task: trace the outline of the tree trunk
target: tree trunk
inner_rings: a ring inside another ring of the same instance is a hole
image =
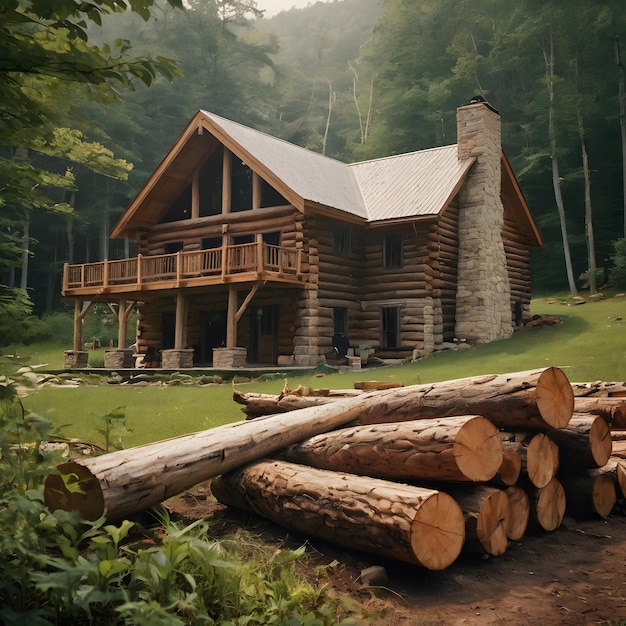
[[[255,513],[297,532],[315,536],[347,548],[366,551],[419,565],[432,570],[440,570],[450,565],[460,554],[465,535],[463,513],[454,500],[445,493],[378,479],[322,470],[285,462],[262,460],[235,471],[223,475],[212,482],[212,491],[216,498],[224,504]]]
[[[559,480],[555,476],[546,486],[539,488],[532,488],[528,490],[530,505],[530,518],[533,523],[541,529],[547,531],[552,531],[557,529],[561,524],[564,517],[566,506],[566,498],[564,489]]]
[[[491,422],[479,416],[459,416],[448,418],[420,420],[351,427],[317,435],[309,439],[291,446],[280,452],[280,458],[292,462],[306,464],[319,468],[389,479],[483,482],[494,477],[502,461],[502,443],[497,429]]]
[[[618,71],[618,90],[620,129],[622,156],[622,207],[624,219],[624,228],[622,236],[626,238],[626,95],[624,73],[624,66],[621,60],[619,38],[615,36],[614,44],[615,58]]]
[[[485,553],[494,556],[500,556],[505,552],[509,544],[508,530],[510,511],[509,498],[505,492],[496,488],[482,485],[480,486],[465,486],[461,488],[453,488],[445,490],[454,498],[461,508],[465,519],[465,530],[466,538],[464,550]]]
[[[523,488],[516,486],[510,486],[505,491],[509,500],[510,512],[507,529],[507,534],[510,540],[516,541],[522,538],[526,532],[529,523],[530,515],[530,510],[529,497],[527,493]]]
[[[588,158],[584,134],[585,132],[581,108],[577,106],[577,115],[579,135],[581,147],[584,182],[585,223],[585,229],[587,242],[588,260],[588,269],[589,291],[593,295],[596,291],[596,266],[595,243],[592,218],[592,212],[590,182],[590,176]]]
[[[575,414],[566,428],[549,431],[548,435],[559,447],[561,461],[564,466],[573,467],[579,469],[589,469],[601,467],[607,463],[611,455],[612,447],[611,433],[605,420],[599,416],[579,414]]]
[[[45,502],[51,509],[78,510],[84,518],[94,520],[106,513],[107,517],[118,519],[146,509],[203,481],[248,462],[273,453],[284,447],[316,434],[342,426],[356,419],[362,410],[363,398],[357,397],[339,401],[331,405],[311,408],[284,415],[269,416],[252,421],[243,421],[126,450],[121,450],[93,458],[80,459],[60,464],[57,468],[60,474],[53,474],[47,477],[44,492]]]
[[[526,441],[514,442],[504,442],[503,446],[506,451],[514,451],[519,455],[522,463],[522,470],[527,476],[532,485],[539,488],[546,486],[557,473],[559,466],[559,450],[557,445],[544,433],[538,433]]]
[[[573,413],[574,399],[572,388],[565,374],[559,368],[551,367],[545,369],[496,375],[487,375],[367,393],[359,396],[365,400],[364,407],[359,419],[361,424],[402,421],[447,416],[476,414],[484,417],[499,427],[505,428],[538,429],[561,428],[567,425]],[[276,403],[263,401],[262,406],[256,406],[255,398],[234,396],[234,400],[246,403],[246,412],[250,415],[261,414],[265,411],[285,410],[287,403],[292,410],[298,407],[332,403],[332,398],[286,396],[282,398],[276,397]]]

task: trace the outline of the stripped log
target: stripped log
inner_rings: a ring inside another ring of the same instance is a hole
[[[464,550],[473,552],[486,553],[492,556],[500,556],[505,552],[509,544],[508,529],[510,510],[509,498],[503,490],[483,485],[468,485],[461,488],[455,487],[446,488],[446,492],[454,498],[461,508],[465,519],[465,531],[466,537]]]
[[[445,493],[384,480],[312,468],[277,460],[261,460],[221,476],[212,482],[212,492],[221,503],[260,515],[294,531],[312,535],[347,548],[365,551],[405,561],[433,570],[444,569],[457,559],[464,542],[464,515],[455,501]]]
[[[547,531],[552,531],[557,529],[561,524],[565,515],[566,505],[566,497],[564,489],[560,481],[554,476],[546,486],[539,488],[530,487],[527,489],[529,497],[530,511],[530,520],[537,528]]]
[[[516,541],[522,538],[526,532],[529,523],[530,515],[530,508],[529,497],[527,493],[523,488],[514,485],[504,489],[509,501],[510,511],[507,528],[507,534],[510,540]]]
[[[612,511],[617,499],[615,480],[608,472],[588,471],[580,474],[568,473],[561,475],[559,479],[564,488],[566,499],[566,513],[577,519],[588,518],[591,514],[606,518]]]
[[[580,469],[589,469],[601,467],[607,463],[611,455],[612,447],[611,433],[608,425],[602,417],[595,415],[575,414],[566,428],[549,431],[548,435],[559,447],[561,461],[563,465]]]
[[[528,478],[531,484],[536,487],[545,487],[557,473],[559,466],[559,448],[546,433],[537,433],[529,438],[519,441],[502,443],[505,451],[515,451],[521,459],[522,471]]]
[[[237,422],[196,433],[114,452],[93,458],[78,459],[60,464],[57,473],[47,477],[44,490],[45,501],[50,509],[78,510],[85,519],[97,519],[106,513],[107,517],[118,519],[146,509],[197,484],[243,464],[273,453],[286,446],[319,433],[337,428],[355,420],[362,411],[363,397],[341,399],[331,405],[313,407],[285,415],[269,416],[252,421]]]
[[[573,415],[574,397],[571,385],[561,368],[552,367],[544,369],[496,375],[486,375],[422,385],[414,385],[401,388],[365,393],[360,397],[366,400],[358,422],[366,424],[473,414],[481,415],[499,427],[511,429],[537,429],[542,430],[565,427]],[[277,407],[273,412],[285,410],[287,401],[292,409],[331,402],[332,398],[297,397],[285,396],[277,400]],[[244,394],[238,394],[234,399],[247,405],[245,411],[248,415],[261,415],[266,408],[254,406],[254,398],[246,398]]]
[[[574,412],[579,414],[583,413],[586,414],[599,415],[605,419],[611,428],[620,429],[626,429],[626,398],[620,397],[576,397],[574,403]]]
[[[494,477],[502,462],[502,443],[497,429],[491,422],[479,416],[457,416],[457,417],[357,426],[320,434],[291,446],[280,452],[281,459],[320,468],[390,479],[484,482]]]

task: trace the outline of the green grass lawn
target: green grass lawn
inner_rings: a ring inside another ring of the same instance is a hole
[[[615,297],[578,306],[568,306],[542,298],[534,299],[531,313],[561,317],[564,324],[515,333],[513,337],[463,351],[444,351],[417,362],[394,367],[374,368],[323,375],[294,376],[288,380],[292,390],[300,384],[331,389],[352,388],[355,381],[372,380],[386,381],[397,380],[409,384],[426,383],[490,373],[503,373],[552,366],[562,367],[572,382],[601,380],[626,382],[626,297]],[[104,437],[98,431],[104,427],[99,416],[123,406],[128,431],[121,436],[124,448],[210,428],[244,418],[240,408],[232,399],[232,384],[206,386],[160,386],[140,387],[102,384],[67,388],[44,388],[24,399],[26,408],[51,420],[56,427],[64,425],[63,434],[103,445]],[[20,361],[32,365],[44,363],[51,369],[62,368],[63,347],[48,345],[18,349]],[[241,390],[279,394],[285,381],[280,378],[264,382],[259,381],[236,386]]]

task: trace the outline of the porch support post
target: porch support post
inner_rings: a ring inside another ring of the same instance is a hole
[[[181,350],[185,347],[186,339],[186,300],[184,292],[181,288],[177,294],[176,309],[175,332],[175,343],[174,348],[177,350]]]
[[[118,350],[126,349],[127,324],[128,316],[125,311],[126,307],[126,301],[123,297],[119,302],[118,315]]]
[[[227,349],[236,347],[237,339],[237,308],[238,292],[236,286],[231,284],[229,287],[228,298],[227,321],[226,344]]]
[[[81,298],[75,298],[74,317],[73,350],[77,352],[82,350],[83,343],[82,328],[83,315],[82,314],[82,306],[83,304]]]

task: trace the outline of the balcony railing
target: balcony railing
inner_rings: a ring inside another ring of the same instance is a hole
[[[130,289],[171,288],[182,285],[199,285],[262,278],[297,282],[302,280],[301,267],[301,250],[258,242],[211,249],[162,255],[140,256],[134,258],[75,265],[65,265],[63,280],[63,293],[70,296],[72,291],[86,293],[126,291]]]

